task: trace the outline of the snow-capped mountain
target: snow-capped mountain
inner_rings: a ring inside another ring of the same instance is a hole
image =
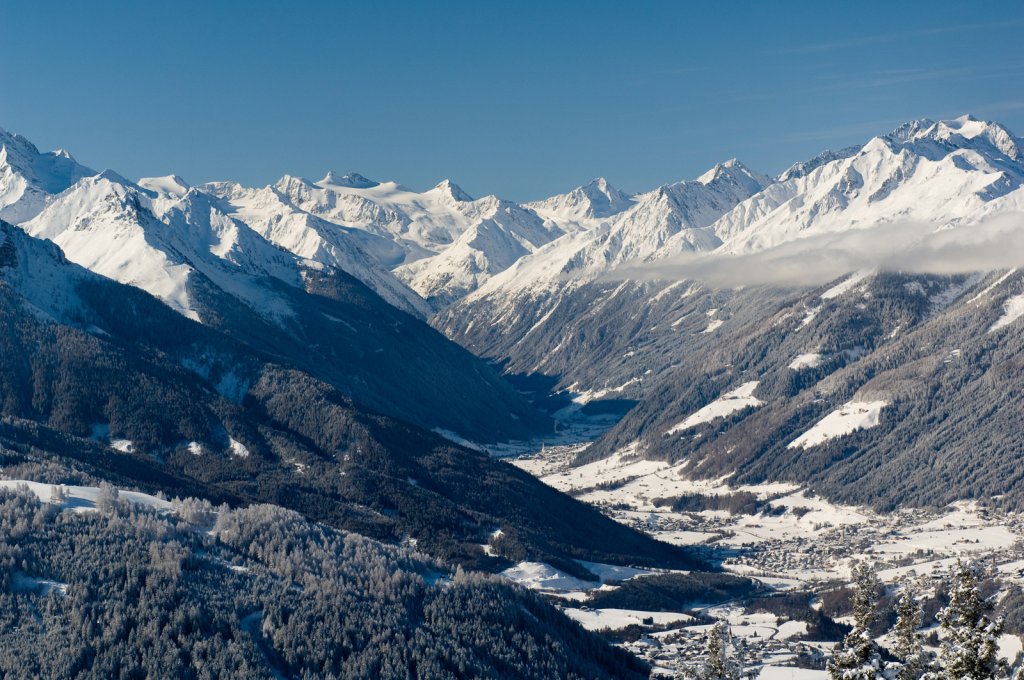
[[[558,223],[584,222],[613,216],[629,208],[634,202],[632,197],[614,187],[604,178],[597,178],[586,185],[578,187],[567,193],[550,197],[544,200],[527,204],[531,208],[542,216]]]
[[[526,258],[435,317],[435,324],[463,345],[517,373],[551,375],[556,389],[569,391],[579,403],[602,398],[638,402],[625,418],[580,460],[594,460],[625,450],[686,463],[688,474],[698,477],[732,475],[739,481],[797,481],[852,503],[938,502],[1008,492],[1007,469],[1021,444],[1012,420],[1020,407],[1013,387],[1015,359],[1024,335],[1021,273],[1001,264],[958,275],[902,274],[867,270],[843,274],[826,285],[720,287],[696,281],[623,281],[601,275],[623,260],[592,256],[593,248],[624,228],[647,247],[632,249],[633,260],[654,261],[694,249],[745,257],[781,245],[796,253],[801,239],[816,235],[890,234],[905,227],[913,235],[925,224],[934,237],[955,235],[957,244],[987,243],[993,224],[1008,225],[1024,211],[1024,143],[1001,125],[964,117],[949,122],[915,121],[859,146],[822,154],[754,187],[733,177],[735,201],[715,215],[660,240],[658,215],[672,215],[668,189],[634,197],[634,206],[584,231],[571,233]],[[888,472],[874,479],[901,480],[884,488],[861,476],[849,457]],[[923,465],[944,469],[945,485],[913,472]],[[699,181],[728,180],[727,166],[709,173]],[[1000,454],[978,459],[978,445]],[[1024,497],[1014,485],[1014,503]]]
[[[888,135],[874,138],[860,148],[822,155],[785,172],[778,181],[721,217],[713,227],[726,252],[741,252],[757,250],[815,234],[870,227],[901,221],[929,222],[939,227],[974,221],[993,213],[1024,208],[1022,142],[1000,125],[965,116],[952,121],[934,122],[925,120],[908,123]]]
[[[44,206],[48,196],[61,192],[83,177],[94,175],[95,171],[79,164],[64,150],[42,153],[29,141],[20,135],[12,134],[0,129],[0,218],[15,223],[29,219],[37,214]]]
[[[148,292],[181,315],[210,327],[257,352],[298,366],[364,406],[428,428],[439,428],[482,440],[503,429],[514,437],[548,429],[548,421],[488,367],[429,327],[422,319],[429,306],[367,252],[398,251],[394,242],[357,228],[333,228],[337,252],[345,252],[351,269],[386,292],[395,292],[392,305],[338,265],[338,256],[325,262],[303,258],[271,242],[235,214],[229,202],[211,192],[198,190],[176,175],[131,181],[111,171],[85,176],[52,195],[46,189],[58,190],[73,173],[47,179],[32,168],[50,167],[28,153],[6,155],[10,178],[36,177],[38,181],[8,208],[14,214],[34,216],[18,225],[27,234],[57,244],[68,261],[102,276]],[[77,283],[51,276],[41,263],[6,272],[26,286],[25,295],[42,316],[77,323]],[[240,398],[246,386],[236,381],[229,398]],[[299,224],[317,220],[311,215],[299,214]]]
[[[542,221],[532,210],[491,196],[475,200],[447,179],[426,192],[415,192],[393,182],[377,182],[356,174],[340,176],[331,172],[318,183],[287,176],[271,187],[250,190],[233,184],[210,184],[203,188],[229,203],[232,214],[250,224],[267,239],[299,255],[351,271],[370,266],[390,270],[425,300],[445,304],[464,295],[524,255],[563,234],[556,224]],[[400,297],[426,317],[427,304],[407,294]],[[389,297],[394,302],[400,290]]]
[[[542,220],[537,214],[514,203],[493,197],[484,198],[463,204],[464,213],[471,219],[471,225],[449,246],[436,256],[417,260],[396,269],[396,274],[427,299],[446,305],[475,290],[495,275],[501,273],[520,259],[562,235],[562,230],[552,222]]]
[[[404,250],[389,238],[379,235],[372,230],[335,223],[315,212],[308,212],[292,203],[292,195],[304,196],[320,191],[319,187],[303,179],[286,176],[274,185],[260,189],[249,189],[232,182],[222,182],[203,185],[199,189],[219,200],[218,207],[233,218],[246,224],[263,238],[301,258],[340,268],[365,283],[391,304],[423,318],[429,315],[431,309],[422,298],[388,270],[404,259]],[[386,220],[392,217],[379,211],[376,218]],[[369,180],[358,181],[349,179],[352,184],[365,185]]]
[[[195,276],[202,276],[268,318],[281,318],[291,314],[286,302],[264,284],[268,277],[302,288],[301,263],[293,256],[273,246],[242,223],[220,212],[211,198],[174,178],[148,179],[137,185],[109,170],[97,175],[85,178],[52,199],[38,215],[21,225],[29,234],[55,242],[70,260],[106,277],[144,289],[184,315],[201,321],[202,303],[196,300]]]
[[[502,299],[505,304],[514,304],[514,293],[535,297],[539,292],[566,289],[593,279],[617,265],[654,256],[672,242],[676,248],[688,250],[712,250],[722,243],[710,227],[721,215],[771,183],[770,179],[752,171],[735,159],[716,166],[697,179],[666,185],[616,204],[628,207],[583,229],[577,229],[518,261],[503,273],[493,278],[465,300],[466,304],[489,298]],[[587,206],[584,214],[592,205],[574,200],[587,195],[587,186],[543,202],[551,219],[556,217],[551,206]],[[581,212],[560,212],[562,219],[578,220]]]

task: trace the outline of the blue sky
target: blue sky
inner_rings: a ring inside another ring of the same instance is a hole
[[[425,188],[448,176],[472,194],[528,200],[562,192],[602,174],[623,190],[635,191],[698,175],[716,162],[735,157],[769,174],[823,150],[859,142],[916,117],[948,118],[967,112],[1001,121],[1024,135],[1024,2],[781,3],[585,2],[172,2],[67,2],[0,0],[4,46],[0,67],[0,127],[24,134],[43,148],[64,147],[95,169],[112,168],[129,177],[178,173],[192,183],[227,178],[261,186],[286,173],[318,179],[330,168]]]

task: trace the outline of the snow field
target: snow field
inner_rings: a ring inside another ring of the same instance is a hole
[[[786,448],[809,448],[851,433],[859,429],[865,429],[877,426],[880,421],[880,411],[889,403],[885,401],[873,401],[871,402],[849,402],[826,416],[809,430],[789,444]]]

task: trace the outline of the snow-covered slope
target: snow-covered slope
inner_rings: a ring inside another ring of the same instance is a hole
[[[544,221],[535,213],[516,204],[493,197],[486,197],[465,205],[464,210],[473,223],[451,245],[435,256],[415,261],[396,269],[396,273],[426,298],[448,304],[475,290],[493,276],[503,271],[520,259],[562,235],[561,229],[552,223]]]
[[[43,320],[75,325],[82,320],[81,310],[83,306],[78,293],[78,286],[81,280],[91,274],[78,268],[68,266],[57,247],[50,243],[30,238],[15,226],[0,220],[0,284],[6,284],[18,293],[34,316]]]
[[[540,215],[561,224],[586,221],[611,217],[630,208],[634,202],[633,198],[609,184],[605,178],[598,178],[584,186],[578,187],[567,193],[554,196],[544,200],[526,204]]]
[[[199,272],[216,286],[269,318],[287,317],[290,312],[287,304],[265,284],[269,277],[296,287],[302,287],[300,260],[270,244],[242,223],[220,212],[211,198],[170,177],[141,182],[160,191],[152,191],[108,171],[98,175],[85,178],[57,196],[37,216],[21,225],[29,234],[52,241],[61,247],[68,259],[106,277],[144,289],[184,315],[200,321],[202,308],[195,300],[194,276]]]
[[[303,258],[339,268],[359,279],[393,305],[421,317],[430,314],[430,308],[420,297],[392,274],[388,269],[404,259],[404,250],[389,238],[380,236],[372,230],[350,227],[329,220],[329,210],[317,208],[310,213],[292,203],[291,195],[306,196],[312,193],[327,194],[317,186],[303,179],[287,176],[274,185],[258,189],[246,188],[231,182],[211,183],[198,188],[219,200],[219,208],[235,219],[242,221],[268,241]],[[376,217],[384,221],[394,217],[381,211]]]
[[[64,150],[42,153],[30,142],[22,136],[9,133],[0,128],[0,218],[15,223],[29,219],[38,213],[44,206],[48,196],[62,191],[83,177],[95,174],[93,170],[79,164]]]
[[[750,171],[734,160],[716,167],[695,181],[678,183],[631,197],[631,207],[601,219],[580,220],[587,212],[584,190],[534,205],[547,218],[585,224],[522,259],[434,318],[437,326],[469,348],[515,366],[531,352],[519,342],[525,333],[533,344],[543,337],[552,339],[547,365],[559,365],[579,347],[555,341],[569,327],[587,327],[595,331],[619,312],[619,304],[646,305],[634,290],[621,297],[604,289],[602,276],[622,263],[639,264],[689,252],[750,253],[811,236],[884,226],[897,229],[902,225],[967,228],[998,213],[1024,210],[1024,143],[1002,126],[966,116],[947,122],[914,121],[861,146],[826,152],[790,168],[774,181]]]

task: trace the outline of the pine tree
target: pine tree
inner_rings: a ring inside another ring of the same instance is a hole
[[[880,585],[874,568],[866,563],[859,563],[853,567],[855,590],[853,604],[853,628],[834,652],[827,664],[827,670],[830,678],[841,680],[875,680],[880,677],[883,666],[879,648],[871,634],[871,629],[876,617],[877,596]]]
[[[897,674],[897,680],[919,680],[928,672],[929,656],[923,649],[921,636],[918,632],[923,620],[923,613],[916,588],[912,582],[908,582],[905,586],[896,607],[897,620],[893,629],[894,640],[891,651],[903,664]]]
[[[944,680],[991,680],[1006,669],[998,660],[998,641],[1003,625],[1001,616],[993,620],[990,616],[992,604],[982,596],[978,583],[978,574],[976,568],[959,560],[953,572],[949,604],[937,616],[944,633],[940,654],[941,670],[938,677]]]

